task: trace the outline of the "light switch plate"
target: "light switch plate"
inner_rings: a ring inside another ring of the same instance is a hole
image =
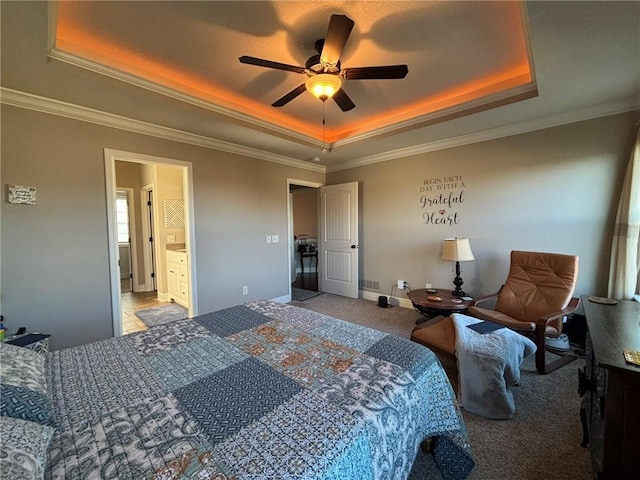
[[[271,235],[267,235],[266,238],[266,242],[267,244],[271,244],[272,242],[272,237]]]

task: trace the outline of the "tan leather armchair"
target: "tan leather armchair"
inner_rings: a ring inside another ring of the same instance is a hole
[[[510,270],[506,281],[498,293],[481,297],[472,302],[468,315],[503,325],[526,335],[532,336],[537,347],[536,356],[536,368],[539,373],[546,374],[574,360],[574,356],[564,356],[548,365],[545,361],[545,344],[546,336],[558,337],[561,333],[563,317],[573,312],[579,304],[579,298],[572,297],[578,274],[578,256],[549,253],[518,251],[512,251]],[[478,306],[491,300],[497,300],[493,310]]]

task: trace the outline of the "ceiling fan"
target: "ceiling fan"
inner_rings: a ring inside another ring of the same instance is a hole
[[[241,63],[305,74],[308,78],[305,82],[289,92],[271,105],[280,108],[307,90],[323,102],[332,97],[342,111],[348,111],[356,107],[342,87],[342,80],[387,79],[400,79],[405,77],[409,71],[407,65],[373,66],[369,67],[341,68],[340,56],[354,25],[353,21],[346,16],[333,14],[330,19],[328,30],[325,39],[317,40],[314,46],[318,54],[310,57],[306,62],[304,67],[285,64],[250,56],[238,57]]]

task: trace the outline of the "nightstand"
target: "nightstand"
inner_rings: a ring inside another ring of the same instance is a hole
[[[446,289],[416,289],[407,293],[408,297],[417,311],[427,318],[416,320],[417,326],[431,318],[442,315],[446,317],[454,313],[466,313],[472,300],[464,300],[453,295],[453,291]]]

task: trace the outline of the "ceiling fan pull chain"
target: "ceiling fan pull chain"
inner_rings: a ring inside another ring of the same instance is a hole
[[[323,101],[322,104],[322,116],[323,136],[323,146],[322,153],[326,153],[327,151],[326,138],[326,130],[325,109],[325,101]]]

